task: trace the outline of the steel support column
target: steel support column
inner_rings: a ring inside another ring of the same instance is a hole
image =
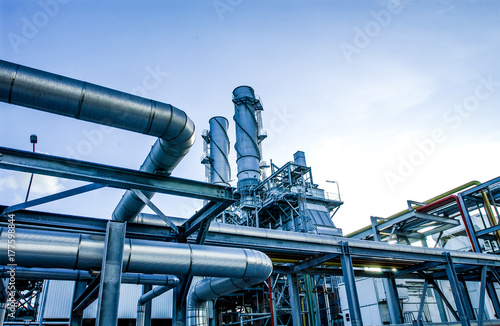
[[[461,296],[463,300],[466,314],[470,321],[471,320],[475,320],[476,318],[475,319],[472,303],[470,297],[468,293],[466,282],[463,280],[459,282],[459,288],[461,292]]]
[[[425,280],[422,291],[420,303],[418,312],[417,319],[413,324],[414,325],[423,326],[423,311],[425,303],[426,294],[427,292],[428,282],[429,281]]]
[[[301,313],[300,296],[300,291],[298,283],[297,275],[293,273],[289,273],[291,274],[287,274],[289,290],[290,303],[292,310],[292,320],[293,326],[302,326],[301,318],[302,319]]]
[[[480,292],[479,295],[479,310],[477,318],[477,325],[479,326],[483,326],[484,315],[486,287],[487,271],[488,267],[484,266],[481,270]]]
[[[443,301],[438,291],[434,285],[433,289],[435,298],[441,321],[442,322],[448,322],[448,319]]]
[[[489,296],[492,302],[495,312],[495,316],[496,318],[500,318],[500,301],[498,296],[494,285],[491,281],[487,281],[486,286],[488,293]]]
[[[97,311],[96,326],[110,326],[117,325],[118,319],[118,312],[120,293],[120,289],[123,264],[123,253],[126,228],[126,222],[110,220],[107,225],[107,229],[106,233],[100,284]]]
[[[360,308],[353,266],[351,256],[350,250],[348,242],[341,242],[341,255],[340,257],[345,286],[346,294],[348,300],[348,304],[351,317],[351,326],[362,326],[363,324],[361,312]]]
[[[395,281],[395,279],[391,277],[392,278],[386,278],[382,279],[384,289],[386,296],[387,304],[391,320],[391,324],[402,324],[403,322],[402,313],[398,295],[397,288]]]
[[[447,260],[446,266],[445,264],[446,271],[455,302],[456,307],[459,318],[459,320],[463,326],[470,326],[470,321],[466,314],[466,310],[465,305],[461,296],[461,292],[460,290],[458,278],[453,264],[452,259],[449,253],[444,254]]]
[[[152,300],[151,300],[144,304],[145,313],[144,318],[144,323],[141,325],[144,326],[151,326],[152,308]],[[143,295],[147,293],[153,289],[153,286],[151,285],[145,285],[147,284],[143,285]]]
[[[79,311],[75,311],[75,303],[76,301],[85,290],[87,286],[87,282],[83,281],[76,281],[75,283],[72,302],[72,311],[69,323],[69,326],[81,326],[83,321],[83,310]]]

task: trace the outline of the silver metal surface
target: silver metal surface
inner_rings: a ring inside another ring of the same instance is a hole
[[[250,187],[259,183],[260,175],[260,165],[261,155],[258,144],[258,123],[255,114],[256,106],[259,102],[255,97],[253,89],[248,86],[239,86],[233,92],[233,101],[235,105],[235,113],[234,117],[236,133],[236,138],[235,149],[237,153],[238,179],[238,190],[244,194]]]
[[[170,276],[169,280],[169,284],[165,286],[156,287],[150,291],[141,296],[138,301],[137,307],[137,311],[136,326],[145,326],[146,322],[146,303],[157,297],[178,285],[180,281],[178,277],[174,276]]]
[[[152,172],[160,171],[170,174],[180,161],[187,153],[194,142],[194,125],[184,112],[171,105],[143,98],[96,85],[46,72],[0,60],[0,101],[6,102],[87,121],[159,137],[148,156],[141,167],[141,171]],[[146,205],[128,190],[113,213],[114,219],[121,220],[133,219]],[[155,194],[151,192],[144,192],[149,199]]]
[[[230,164],[228,158],[230,147],[229,137],[227,133],[229,121],[226,118],[218,116],[210,119],[210,157],[211,161],[210,178],[210,182],[214,184],[226,185],[229,186],[229,182],[231,178]]]
[[[257,251],[245,251],[247,267],[243,275],[238,278],[223,278],[213,277],[204,279],[197,282],[192,286],[187,297],[186,310],[186,326],[208,326],[207,309],[207,301],[217,298],[219,296],[233,292],[237,290],[243,289],[258,283],[264,282],[272,272],[272,261],[264,254]]]
[[[189,272],[196,276],[207,276],[241,278],[249,275],[248,266],[253,263],[252,257],[262,255],[259,251],[248,249],[231,248],[201,245],[196,245],[137,239],[126,239],[123,254],[123,272],[155,274],[162,274],[185,275]],[[66,232],[45,231],[21,228],[16,228],[16,262],[19,267],[59,268],[83,270],[100,270],[102,261],[104,245],[104,237],[96,235],[77,234]],[[0,265],[8,265],[7,249],[8,245],[7,228],[0,228]]]

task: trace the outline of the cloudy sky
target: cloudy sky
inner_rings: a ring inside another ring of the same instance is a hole
[[[335,223],[347,233],[369,224],[369,216],[388,216],[405,208],[407,200],[423,201],[471,180],[487,181],[499,175],[498,161],[500,108],[500,5],[497,1],[471,0],[411,1],[407,0],[339,1],[274,0],[124,1],[109,3],[99,1],[49,0],[31,1],[5,0],[0,3],[0,59],[5,60],[169,103],[185,111],[197,125],[197,143],[174,172],[175,176],[203,180],[201,131],[207,128],[211,116],[224,115],[230,120],[230,133],[234,143],[232,90],[239,85],[251,85],[264,103],[263,122],[269,136],[263,145],[264,158],[280,166],[290,160],[297,149],[305,152],[308,165],[312,166],[315,183],[330,192],[337,192],[337,186],[324,180],[337,180],[344,204],[335,217]],[[29,135],[35,133],[40,138],[36,150],[46,153],[130,168],[138,168],[149,151],[153,138],[11,105],[0,103],[0,146],[30,150]],[[36,208],[80,215],[109,217],[123,191],[105,189]],[[0,175],[0,204],[8,205],[23,201],[30,175],[1,170]],[[192,200],[175,201],[166,196],[157,196],[154,201],[168,215],[187,216],[201,204]],[[74,187],[76,182],[35,176],[31,198]],[[235,160],[234,148],[230,156]]]

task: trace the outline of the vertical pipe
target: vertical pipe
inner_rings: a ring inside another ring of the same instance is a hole
[[[230,164],[228,158],[230,147],[229,137],[227,133],[228,125],[228,120],[223,117],[214,117],[209,120],[210,126],[210,161],[211,166],[210,173],[210,182],[214,184],[225,185],[229,186],[229,182],[231,177]]]
[[[107,225],[103,258],[101,273],[101,280],[99,290],[99,296],[97,310],[96,326],[116,326],[118,321],[118,313],[123,263],[123,255],[126,227],[126,222],[110,220]]]
[[[248,86],[239,86],[233,92],[233,101],[235,105],[235,113],[234,117],[236,132],[236,138],[235,149],[237,153],[238,179],[238,190],[244,195],[248,195],[251,187],[257,185],[260,180],[260,165],[261,155],[258,144],[258,123],[255,114],[256,107],[259,102],[255,97],[254,90]]]

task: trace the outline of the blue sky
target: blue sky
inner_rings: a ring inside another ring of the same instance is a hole
[[[6,0],[0,3],[0,58],[6,60],[173,104],[187,113],[196,124],[198,136],[195,146],[174,172],[175,176],[203,180],[201,131],[207,128],[210,117],[220,115],[228,117],[234,146],[232,90],[239,85],[251,85],[264,103],[263,123],[270,137],[263,144],[264,158],[280,166],[293,158],[294,151],[305,150],[308,165],[313,167],[314,181],[327,191],[336,192],[336,186],[324,180],[338,180],[345,204],[336,215],[335,223],[347,233],[368,224],[371,215],[384,217],[404,209],[408,199],[422,201],[472,180],[486,181],[499,175],[498,163],[500,103],[500,27],[498,2],[482,0],[400,1],[304,1],[211,0],[199,1],[126,1],[105,4],[99,1],[53,0],[30,1]],[[155,139],[24,108],[0,103],[0,146],[30,150],[29,135],[35,132],[39,138],[38,150],[46,153],[138,169]],[[123,191],[106,189],[37,208],[81,215],[109,217]],[[0,204],[13,204],[24,199],[29,175],[0,170]],[[157,196],[154,201],[168,215],[187,216],[201,204],[192,200],[175,201],[165,196]],[[32,198],[75,186],[75,182],[35,176]]]

